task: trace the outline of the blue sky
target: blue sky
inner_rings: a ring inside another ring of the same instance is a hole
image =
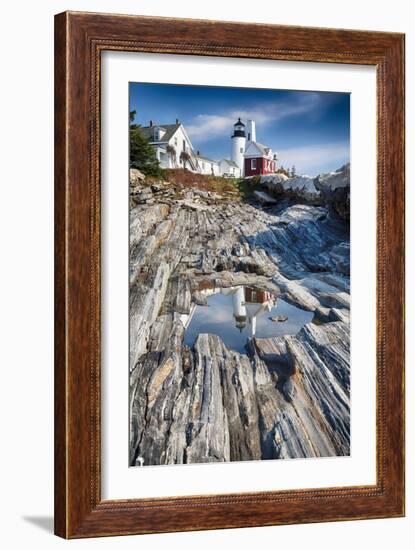
[[[130,110],[137,110],[135,122],[147,127],[150,119],[159,124],[175,123],[176,117],[183,123],[195,148],[205,155],[216,160],[230,157],[232,126],[240,116],[243,122],[250,118],[256,121],[257,141],[271,147],[278,154],[279,162],[286,167],[296,166],[297,173],[313,175],[334,170],[349,161],[350,129],[350,95],[345,93],[290,91],[280,90],[139,83],[130,83]]]

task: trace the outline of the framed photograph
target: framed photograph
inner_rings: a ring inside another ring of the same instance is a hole
[[[404,516],[404,34],[67,12],[55,18],[55,533],[70,538],[393,517]]]

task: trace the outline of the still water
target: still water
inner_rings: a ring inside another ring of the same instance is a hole
[[[313,313],[301,309],[290,304],[266,291],[250,287],[240,286],[236,287],[210,290],[207,299],[207,305],[197,305],[188,320],[183,343],[191,347],[200,333],[208,333],[220,336],[227,348],[246,354],[246,346],[248,339],[254,337],[263,338],[297,334],[304,325],[312,320]],[[270,317],[278,317],[282,321],[273,321]]]

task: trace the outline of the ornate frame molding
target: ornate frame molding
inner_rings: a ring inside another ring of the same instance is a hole
[[[55,25],[55,263],[55,533],[65,538],[281,524],[400,516],[404,514],[404,127],[404,36],[399,34],[172,19],[65,12],[56,16]],[[221,495],[106,501],[101,501],[100,434],[101,408],[100,375],[100,95],[101,51],[112,50],[376,65],[377,71],[378,176],[377,193],[377,484],[366,486]],[[164,42],[157,41],[160,33],[168,39]]]

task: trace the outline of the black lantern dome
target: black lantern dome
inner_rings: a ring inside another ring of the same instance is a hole
[[[238,118],[238,120],[234,125],[234,132],[232,137],[245,137],[245,132],[244,127],[245,129],[245,124],[242,122],[240,118]]]

